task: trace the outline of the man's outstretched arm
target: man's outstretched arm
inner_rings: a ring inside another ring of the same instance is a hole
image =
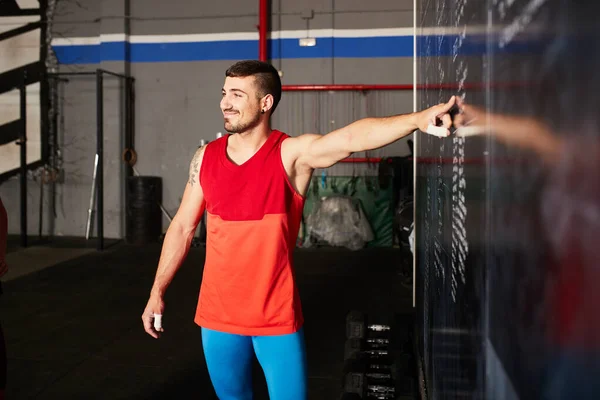
[[[448,103],[443,103],[420,112],[381,118],[365,118],[325,135],[308,134],[297,137],[299,146],[298,163],[302,166],[312,169],[328,167],[356,152],[372,150],[388,145],[406,136],[419,129],[426,133],[432,126],[436,126],[436,121],[441,121],[443,127],[437,127],[437,136],[448,136],[453,121],[448,113],[455,103],[454,95]]]
[[[153,286],[150,293],[150,298],[142,316],[145,332],[158,339],[158,332],[162,332],[162,328],[157,331],[153,326],[154,314],[162,315],[164,310],[164,294],[187,255],[198,224],[203,214],[205,206],[204,195],[199,180],[199,173],[205,149],[200,147],[194,156],[189,168],[189,177],[180,206],[166,233]]]

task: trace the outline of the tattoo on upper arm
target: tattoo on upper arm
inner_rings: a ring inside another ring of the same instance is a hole
[[[199,149],[195,154],[192,160],[190,168],[189,179],[189,183],[192,187],[196,182],[197,176],[198,178],[199,168],[200,156],[202,152],[202,149]]]

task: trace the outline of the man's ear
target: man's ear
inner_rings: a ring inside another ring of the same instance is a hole
[[[272,109],[274,103],[274,99],[272,95],[270,94],[266,94],[261,100],[261,113],[265,113]]]

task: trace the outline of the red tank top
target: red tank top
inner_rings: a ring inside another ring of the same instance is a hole
[[[227,156],[228,135],[210,143],[205,149],[199,177],[206,201],[207,223],[206,258],[195,321],[200,326],[224,332],[250,336],[287,334],[296,332],[303,325],[303,317],[293,269],[292,256],[298,234],[305,199],[296,192],[289,180],[281,159],[281,143],[289,136],[274,129],[258,152],[242,165],[236,165]]]

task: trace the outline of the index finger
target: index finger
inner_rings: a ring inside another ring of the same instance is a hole
[[[142,316],[143,324],[144,328],[146,332],[147,333],[154,338],[158,339],[158,335],[156,331],[154,329],[152,325],[152,319],[150,316],[144,315]]]
[[[439,106],[440,107],[438,112],[441,114],[446,113],[453,107],[456,102],[456,96],[452,96],[448,102],[444,104]]]

